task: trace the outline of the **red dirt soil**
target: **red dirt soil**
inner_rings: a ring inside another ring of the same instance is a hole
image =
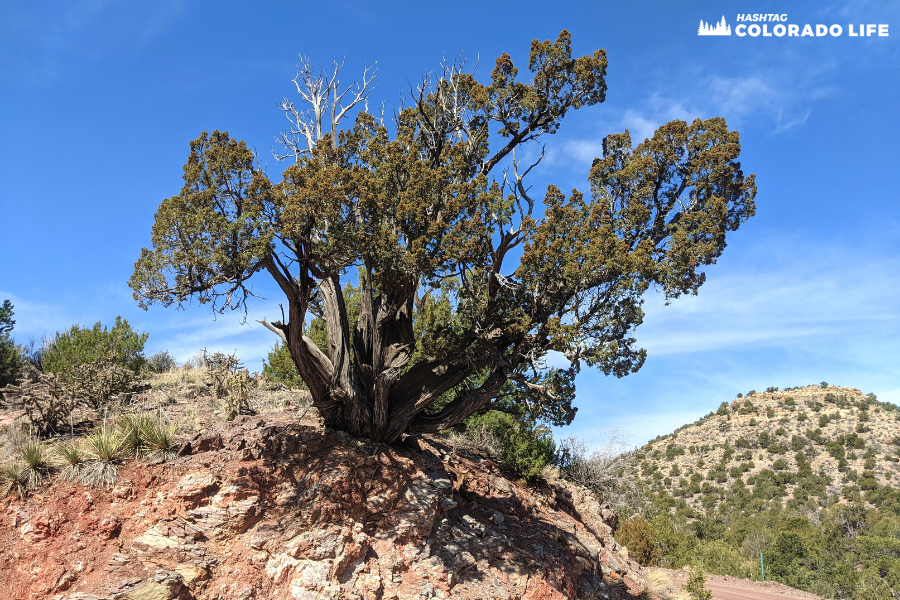
[[[507,478],[488,460],[458,456],[437,441],[411,439],[404,445],[388,446],[353,439],[286,416],[268,417],[242,417],[185,441],[177,461],[165,464],[125,463],[113,489],[88,489],[79,484],[59,482],[21,500],[12,495],[0,502],[0,600],[404,600],[408,598],[555,600],[634,597],[641,588],[641,569],[612,538],[617,515],[590,494],[561,481],[533,490]]]
[[[706,575],[706,588],[711,591],[713,600],[788,600],[792,599],[819,600],[818,596],[775,582],[761,582],[716,575]],[[686,583],[689,573],[685,571],[662,569],[658,569],[668,574],[679,587]]]

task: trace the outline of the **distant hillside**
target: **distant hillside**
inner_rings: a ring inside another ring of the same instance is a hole
[[[698,421],[652,441],[634,452],[647,502],[621,523],[617,538],[642,565],[680,568],[687,564],[718,575],[761,579],[760,554],[764,554],[766,578],[828,598],[871,600],[900,597],[900,410],[856,389],[825,385],[743,394]]]
[[[692,508],[714,507],[725,493],[741,478],[752,495],[758,485],[766,488],[765,499],[782,498],[786,505],[807,505],[811,499],[819,506],[825,506],[837,496],[845,500],[860,499],[860,493],[876,488],[875,484],[896,487],[900,479],[900,467],[896,443],[900,441],[900,413],[895,405],[881,402],[857,389],[832,386],[809,386],[779,391],[751,392],[745,397],[740,396],[694,423],[681,427],[672,434],[659,437],[640,448],[641,475],[649,489],[685,499]]]

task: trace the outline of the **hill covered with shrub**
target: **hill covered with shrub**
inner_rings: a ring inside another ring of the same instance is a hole
[[[697,421],[650,442],[634,452],[647,501],[645,507],[622,524],[619,537],[640,563],[676,567],[692,563],[711,573],[759,579],[761,575],[760,552],[765,560],[766,577],[827,597],[863,599],[888,598],[900,591],[900,448],[900,410],[856,389],[821,385],[743,394]]]

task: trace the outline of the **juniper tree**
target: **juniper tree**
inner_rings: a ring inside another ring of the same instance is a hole
[[[10,335],[15,324],[13,306],[8,298],[0,306],[0,387],[14,383],[18,374],[22,361],[23,350],[13,340]]]
[[[574,375],[584,366],[620,377],[639,370],[647,356],[633,338],[645,293],[653,286],[669,299],[696,293],[705,280],[703,267],[714,263],[726,247],[726,236],[754,214],[755,178],[741,171],[739,136],[720,118],[669,122],[636,146],[627,132],[607,136],[588,174],[587,189],[566,194],[550,184],[541,202],[524,182],[534,165],[525,168],[515,154],[527,144],[556,131],[570,112],[605,101],[607,58],[604,50],[573,58],[568,31],[554,41],[532,41],[529,63],[530,82],[523,81],[508,54],[498,57],[489,81],[479,81],[459,63],[445,64],[437,74],[425,76],[390,122],[367,109],[375,71],[368,68],[357,85],[340,88],[340,64],[327,76],[303,62],[293,82],[305,106],[286,100],[280,105],[292,126],[279,137],[291,162],[278,184],[270,180],[246,143],[217,130],[191,142],[181,193],[162,201],[152,229],[152,249],[143,248],[130,284],[141,307],[181,305],[194,298],[218,311],[247,308],[250,277],[264,273],[274,279],[286,299],[287,315],[278,321],[260,321],[282,339],[328,426],[389,442],[404,433],[433,432],[455,425],[509,390],[533,414],[550,423],[565,424],[573,419]],[[359,290],[359,312],[352,327],[342,286],[352,279]],[[325,321],[326,337],[321,347],[303,332],[310,313]],[[567,368],[546,369],[545,359],[551,350],[568,359]]]

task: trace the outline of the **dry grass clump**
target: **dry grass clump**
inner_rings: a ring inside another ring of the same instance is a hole
[[[153,376],[151,383],[152,389],[161,389],[192,385],[205,385],[205,381],[209,379],[208,369],[201,367],[185,366],[180,368],[176,368],[162,373],[158,373]]]
[[[20,417],[11,423],[0,438],[0,457],[7,458],[15,457],[19,455],[19,449],[32,438],[28,430],[29,428],[27,422],[24,418]]]
[[[629,512],[638,512],[647,501],[639,474],[639,463],[625,436],[614,428],[604,432],[605,442],[591,449],[585,440],[573,437],[562,440],[558,447],[558,469],[562,478],[590,489],[618,510],[625,509]]]
[[[690,600],[690,596],[684,591],[678,588],[672,580],[665,572],[658,570],[649,570],[647,574],[645,585],[639,594],[640,598],[646,600]]]
[[[442,438],[451,448],[455,454],[460,450],[497,459],[502,456],[503,450],[502,442],[494,432],[485,427],[475,427],[462,432],[451,429],[441,433]]]

